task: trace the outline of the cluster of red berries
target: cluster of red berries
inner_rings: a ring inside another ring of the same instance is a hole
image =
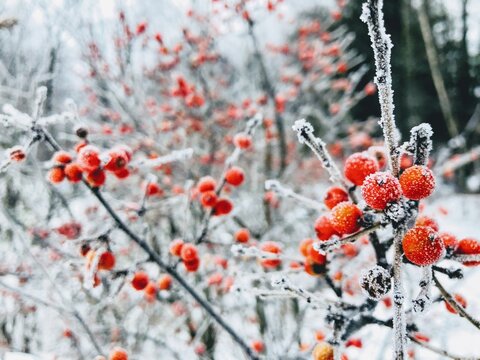
[[[60,183],[66,178],[70,183],[76,183],[84,179],[93,187],[97,187],[101,186],[106,182],[106,172],[113,173],[118,179],[123,179],[129,176],[130,172],[127,166],[132,157],[132,150],[126,146],[122,145],[115,147],[108,151],[104,157],[96,146],[88,144],[85,140],[76,146],[77,155],[75,161],[73,156],[69,152],[63,151],[59,151],[54,154],[52,159],[54,163],[53,167],[49,171],[48,177],[51,182],[55,184]],[[106,161],[101,161],[103,157]]]
[[[131,284],[134,289],[138,291],[144,291],[145,297],[148,301],[153,301],[156,295],[159,290],[169,290],[172,284],[172,280],[171,275],[165,274],[160,277],[156,283],[150,279],[149,275],[144,271],[137,271],[132,277]]]
[[[185,267],[188,272],[196,272],[200,265],[200,261],[197,248],[194,244],[189,243],[185,243],[182,239],[174,239],[170,245],[170,252],[173,256],[180,257]]]
[[[318,252],[314,247],[314,239],[310,238],[305,238],[300,244],[300,253],[305,257],[304,268],[307,273],[313,276],[318,275],[324,272],[325,267],[324,266],[326,262],[326,256]]]
[[[196,189],[199,194],[200,203],[203,207],[212,209],[212,214],[218,216],[229,214],[233,209],[233,203],[227,198],[219,197],[219,190],[217,190],[217,183],[213,177],[209,176],[205,176],[200,179]],[[243,184],[246,175],[241,167],[233,166],[228,169],[224,175],[224,179],[227,184],[237,187]]]

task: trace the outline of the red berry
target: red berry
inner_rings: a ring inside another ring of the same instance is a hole
[[[467,306],[467,302],[466,300],[462,295],[458,294],[454,294],[454,296],[453,296],[455,300],[462,308],[466,308]],[[443,302],[445,303],[446,309],[450,312],[454,314],[457,314],[457,312],[447,301]]]
[[[147,196],[153,196],[157,195],[158,196],[162,196],[164,192],[162,188],[160,187],[158,183],[154,182],[149,182],[146,187],[146,192]]]
[[[203,207],[214,207],[217,201],[217,196],[215,192],[216,191],[209,191],[201,193],[200,201]]]
[[[399,179],[402,190],[405,197],[412,200],[419,200],[427,197],[433,193],[435,186],[435,179],[431,170],[426,167],[422,166],[415,165],[405,170],[401,175]]]
[[[54,184],[60,183],[64,180],[65,176],[64,169],[61,167],[54,167],[49,171],[48,176],[49,181],[53,183]]]
[[[334,228],[330,217],[326,215],[322,215],[316,220],[314,225],[317,237],[320,240],[329,240],[333,235],[337,235],[339,234]]]
[[[456,255],[457,254],[464,255],[476,255],[480,254],[480,242],[475,239],[471,238],[465,238],[461,240],[460,240],[455,250]],[[480,262],[478,261],[468,261],[463,263],[464,265],[469,266],[475,266],[480,264]]]
[[[195,245],[189,243],[185,243],[182,247],[180,254],[181,259],[186,262],[191,261],[198,257],[198,251]]]
[[[194,259],[189,261],[184,261],[183,263],[185,267],[188,272],[195,272],[198,270],[200,263],[199,257]]]
[[[73,183],[81,182],[82,178],[82,169],[78,164],[73,162],[66,165],[64,169],[65,177],[66,175],[67,180]]]
[[[394,176],[387,172],[377,172],[370,175],[364,180],[362,187],[362,195],[367,205],[376,210],[384,210],[389,202],[390,203],[399,200],[401,196],[401,190],[399,182]]]
[[[99,155],[100,153],[97,147],[90,145],[85,145],[79,150],[78,157],[78,162],[81,167],[86,171],[91,171],[96,169],[100,166],[101,162]]]
[[[234,186],[238,186],[242,184],[244,180],[245,174],[244,176],[244,171],[239,167],[234,166],[227,170],[225,177],[226,182]]]
[[[15,146],[10,149],[9,150],[9,156],[11,161],[18,162],[25,160],[26,156],[26,154],[25,149],[21,146]]]
[[[109,355],[109,360],[128,360],[128,353],[124,349],[117,347],[112,350]]]
[[[302,240],[300,244],[299,249],[301,253],[304,257],[308,257],[309,250],[314,241],[315,240],[311,238],[307,238],[303,240]]]
[[[432,218],[428,216],[424,215],[422,215],[418,217],[416,221],[415,226],[428,226],[437,231],[439,230],[439,226],[437,222]]]
[[[437,232],[432,228],[425,226],[417,226],[406,232],[402,244],[406,258],[414,264],[421,266],[431,265],[440,260],[444,253],[444,246],[442,241]]]
[[[328,209],[332,209],[334,207],[339,203],[346,201],[348,201],[348,193],[343,189],[339,187],[332,187],[327,190],[327,191],[324,198],[324,202],[326,206]]]
[[[149,277],[147,273],[142,271],[140,271],[135,273],[132,280],[131,281],[132,287],[136,290],[143,290],[148,285],[149,281]]]
[[[61,150],[59,151],[57,151],[53,156],[54,161],[59,164],[67,164],[71,162],[72,161],[72,157],[68,152]]]
[[[176,239],[171,242],[169,249],[170,253],[174,256],[180,256],[182,248],[184,244],[184,241],[181,239]]]
[[[449,233],[445,232],[441,233],[439,235],[442,240],[444,244],[445,248],[455,248],[457,245],[457,238],[453,235]]]
[[[246,243],[249,241],[250,237],[250,233],[248,229],[242,228],[237,231],[234,236],[236,241],[242,243]]]
[[[123,179],[127,178],[130,174],[130,170],[126,167],[123,168],[114,172],[114,175],[119,179]]]
[[[88,173],[86,179],[89,184],[93,187],[99,187],[103,185],[105,183],[106,179],[106,175],[104,171],[100,168],[98,168]]]
[[[361,186],[363,182],[367,176],[376,172],[379,170],[378,162],[374,158],[369,155],[365,153],[354,153],[347,158],[344,167],[344,174],[347,179],[357,186]]]
[[[121,149],[112,149],[109,153],[109,159],[107,163],[105,164],[104,168],[109,171],[115,172],[120,170],[124,168],[128,163],[128,157],[125,151]]]
[[[168,290],[171,288],[172,280],[171,276],[166,274],[165,273],[158,281],[158,288],[161,290]]]
[[[218,216],[225,215],[229,214],[233,209],[233,205],[231,201],[228,199],[224,198],[220,198],[216,203],[213,209],[213,211],[214,215]]]
[[[204,192],[210,191],[214,191],[216,187],[216,182],[214,178],[210,176],[205,176],[200,179],[197,186],[199,192],[203,193]]]
[[[368,96],[374,95],[376,92],[376,85],[373,83],[371,82],[367,84],[364,89],[365,94]]]
[[[271,241],[266,241],[268,242],[263,243],[260,248],[262,251],[271,253],[276,254],[280,254],[281,250],[280,246],[276,243]],[[269,258],[261,260],[261,265],[266,268],[273,268],[277,267],[281,264],[281,260],[279,259],[272,258]]]
[[[307,260],[316,264],[325,264],[326,260],[326,256],[325,255],[320,253],[316,250],[314,248],[314,243],[312,242],[308,247],[308,251]]]
[[[335,231],[342,235],[354,233],[360,229],[359,219],[362,217],[363,213],[355,204],[348,202],[344,202],[337,205],[332,209],[331,216],[332,216],[331,221],[333,227]]]
[[[265,348],[265,347],[264,343],[260,340],[255,340],[251,342],[251,347],[255,352],[260,353],[264,352]]]
[[[98,262],[98,269],[101,270],[110,270],[114,268],[116,261],[115,257],[113,253],[109,251],[106,251],[100,255]]]
[[[240,134],[236,134],[233,140],[235,146],[240,149],[247,149],[251,147],[252,143],[252,138],[250,135],[242,133],[238,133]]]

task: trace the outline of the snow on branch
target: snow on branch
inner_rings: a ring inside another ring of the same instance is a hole
[[[383,15],[383,0],[367,0],[363,5],[361,20],[367,24],[374,52],[376,71],[375,82],[378,88],[379,99],[381,110],[381,118],[379,123],[382,128],[389,155],[389,165],[394,176],[398,176],[400,170],[399,161],[398,136],[394,116],[394,108],[391,69],[391,50],[393,46],[390,36],[386,32]]]
[[[295,132],[296,130],[298,139],[301,144],[306,144],[316,155],[321,162],[324,168],[326,169],[330,176],[330,180],[334,183],[340,183],[348,192],[348,188],[339,170],[328,151],[325,143],[319,138],[314,136],[313,132],[314,130],[312,125],[304,119],[296,120],[292,127]]]
[[[417,297],[413,301],[413,311],[417,313],[425,312],[425,310],[432,302],[430,291],[432,282],[432,266],[425,266],[423,269],[423,275],[419,285],[420,285],[421,290]]]
[[[191,148],[173,151],[169,154],[153,159],[143,159],[139,161],[136,165],[140,167],[155,167],[169,163],[178,161],[182,161],[187,160],[192,158],[195,151]]]
[[[432,149],[432,142],[431,137],[433,136],[433,132],[430,124],[426,123],[423,123],[419,125],[412,128],[410,132],[410,140],[407,146],[408,151],[413,154],[414,158],[414,163],[417,165],[421,165],[426,166],[428,162],[429,156]]]
[[[283,186],[280,182],[276,180],[271,179],[265,181],[265,188],[266,190],[275,192],[278,195],[282,197],[294,199],[303,204],[313,209],[320,210],[325,210],[325,206],[323,204],[306,197],[295,192],[291,189]]]

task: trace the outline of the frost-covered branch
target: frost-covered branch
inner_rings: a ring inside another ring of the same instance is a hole
[[[321,211],[325,210],[325,206],[321,203],[299,194],[295,192],[291,189],[284,186],[277,180],[265,180],[265,189],[269,191],[273,191],[274,192],[281,197],[291,198],[308,207]]]
[[[375,224],[370,227],[360,231],[356,233],[342,238],[336,237],[334,239],[325,241],[318,242],[313,245],[314,249],[322,253],[328,250],[340,247],[342,245],[353,242],[360,238],[373,232],[383,227],[383,224]]]
[[[423,312],[432,302],[430,293],[432,281],[432,266],[426,266],[422,268],[423,272],[423,275],[419,285],[421,289],[419,294],[413,301],[413,311],[417,313]]]

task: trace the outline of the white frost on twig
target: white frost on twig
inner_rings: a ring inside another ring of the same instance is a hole
[[[325,206],[323,204],[308,198],[295,192],[291,189],[283,186],[278,180],[270,179],[265,181],[265,189],[268,191],[272,191],[281,197],[294,199],[303,204],[311,208],[318,210],[325,210]]]
[[[187,160],[192,158],[194,151],[192,148],[185,149],[174,151],[169,154],[153,159],[143,159],[133,164],[139,167],[157,167],[168,163]]]

